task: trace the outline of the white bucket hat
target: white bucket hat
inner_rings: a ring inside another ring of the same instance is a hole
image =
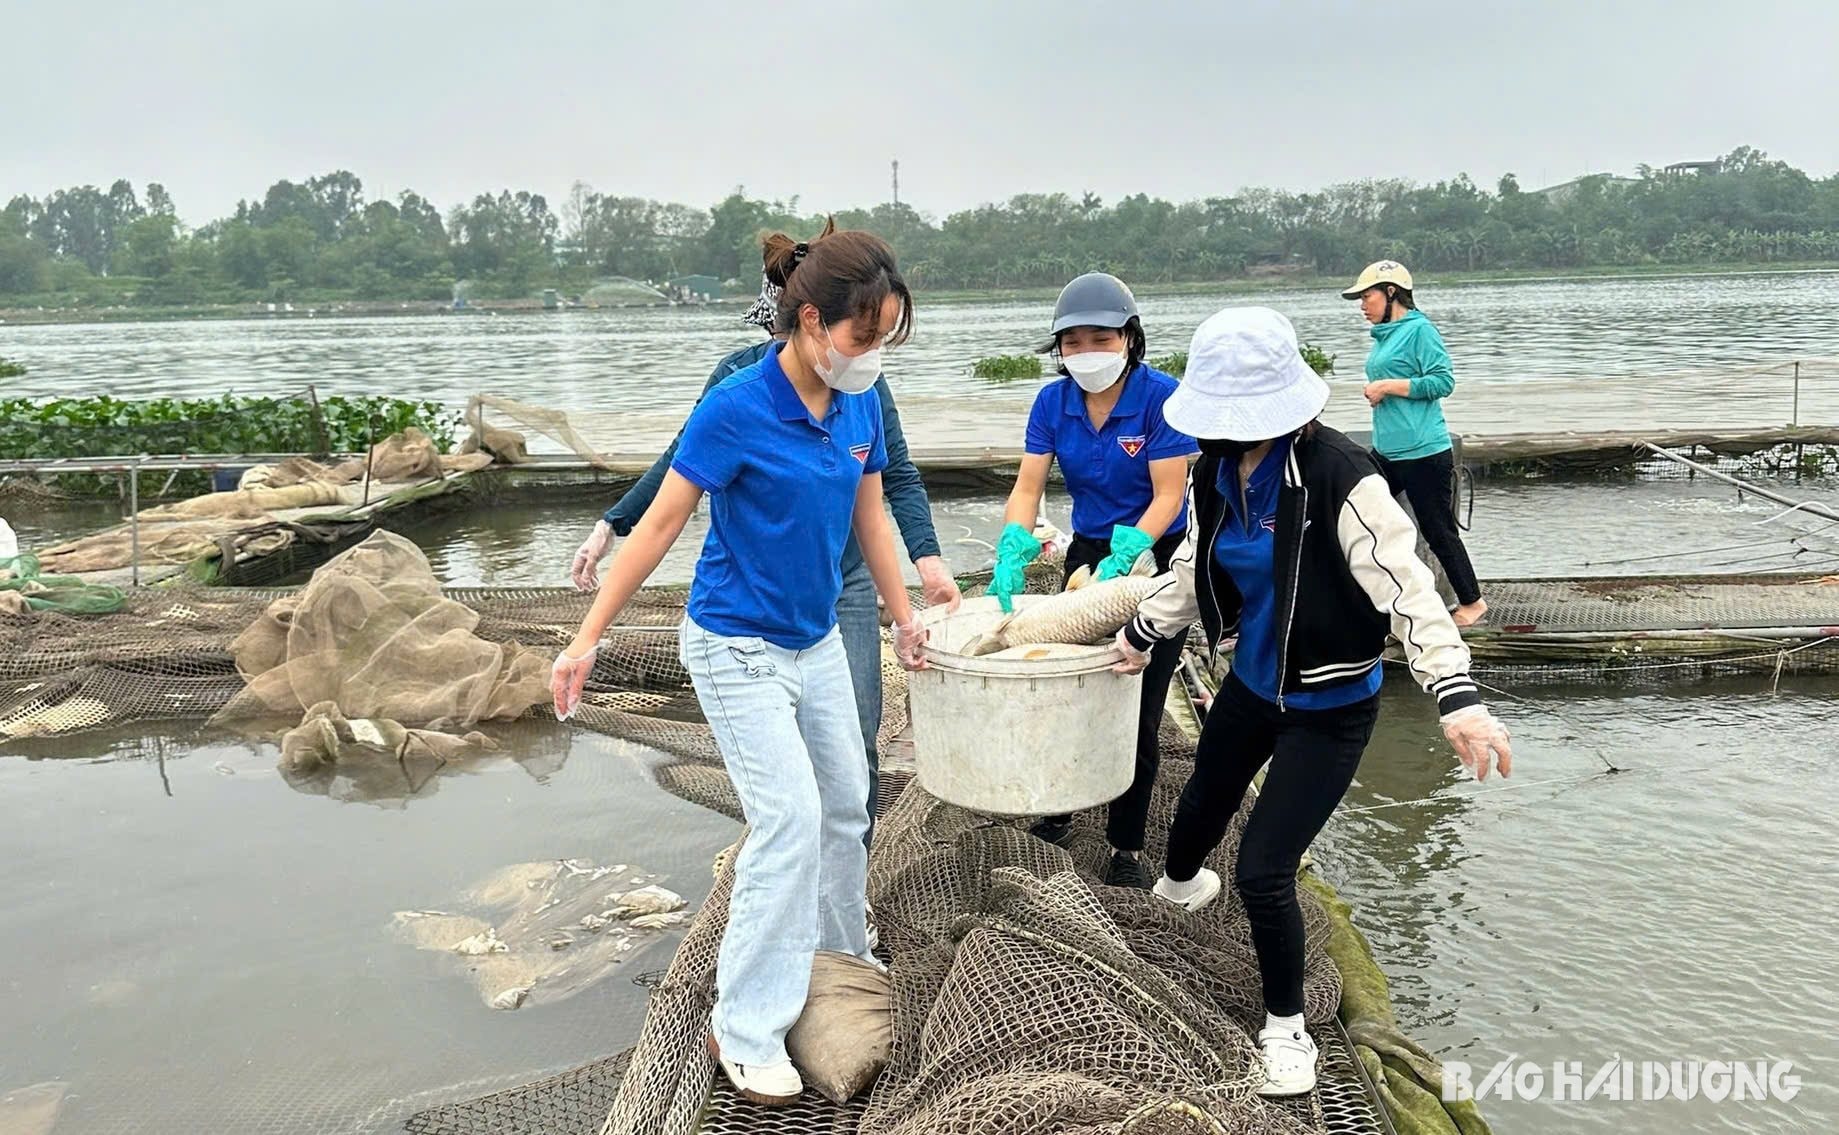
[[[1208,318],[1194,331],[1185,376],[1163,406],[1164,419],[1177,431],[1200,440],[1260,441],[1286,436],[1317,418],[1329,402],[1329,386],[1302,359],[1292,323],[1278,312],[1265,307],[1227,308]]]

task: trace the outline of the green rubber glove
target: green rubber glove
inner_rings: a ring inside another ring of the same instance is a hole
[[[997,597],[1004,613],[1013,613],[1013,597],[1026,591],[1025,567],[1040,555],[1042,546],[1032,533],[1018,523],[1010,523],[1005,528],[998,540],[996,564],[988,593]]]
[[[1097,565],[1096,580],[1101,581],[1127,575],[1140,557],[1152,548],[1154,541],[1147,532],[1133,526],[1119,525],[1114,527],[1110,542],[1111,553]]]

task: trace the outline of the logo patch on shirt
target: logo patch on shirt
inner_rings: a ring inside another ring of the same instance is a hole
[[[1277,530],[1277,518],[1275,514],[1263,518],[1260,522],[1260,527],[1266,531],[1275,534]]]
[[[1135,458],[1145,446],[1147,440],[1145,435],[1125,437],[1120,436],[1117,440],[1119,445],[1129,458]]]
[[[865,465],[868,457],[872,449],[872,444],[859,444],[850,447],[850,454],[860,463]]]

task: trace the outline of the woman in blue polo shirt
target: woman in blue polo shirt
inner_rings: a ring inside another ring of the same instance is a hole
[[[1028,421],[1024,460],[1007,506],[991,590],[1007,610],[1025,587],[1024,569],[1042,550],[1031,533],[1052,463],[1058,461],[1072,501],[1073,538],[1065,562],[1066,577],[1082,567],[1093,567],[1099,580],[1129,573],[1143,553],[1152,553],[1157,571],[1165,571],[1187,528],[1185,489],[1188,458],[1198,451],[1194,442],[1165,424],[1161,406],[1178,385],[1172,377],[1145,364],[1147,342],[1133,294],[1118,278],[1094,271],[1069,282],[1057,300],[1047,351],[1059,358],[1061,377],[1039,391]],[[1148,889],[1153,881],[1141,859],[1151,793],[1159,768],[1159,731],[1170,680],[1181,656],[1185,635],[1159,644],[1144,680],[1133,784],[1108,809],[1107,836],[1112,852],[1104,877],[1108,884]],[[1063,846],[1070,834],[1070,816],[1044,818],[1031,829],[1041,838]]]
[[[941,553],[923,480],[911,458],[890,385],[883,375],[873,387],[881,403],[888,463],[881,476],[886,500],[917,573],[927,604],[956,609],[961,597],[958,586]],[[844,584],[838,607],[838,625],[850,660],[856,704],[868,763],[872,845],[873,813],[879,785],[878,739],[883,717],[882,632],[874,585],[854,539],[845,548],[842,571]],[[601,518],[574,558],[571,577],[584,592],[598,589],[597,567],[617,538],[625,538],[650,506],[675,459],[680,433],[647,471]],[[774,321],[786,279],[767,264],[761,294],[742,319],[767,331],[774,337],[724,356],[706,382],[698,400],[735,372],[760,361],[775,342],[788,336],[775,330]]]
[[[925,636],[902,584],[890,522],[882,507],[881,473],[887,462],[880,402],[873,392],[883,347],[906,339],[913,306],[889,246],[867,232],[834,232],[800,245],[778,233],[768,239],[768,258],[788,271],[775,322],[790,338],[716,386],[692,412],[659,493],[610,565],[576,639],[555,662],[553,685],[558,717],[575,709],[603,632],[668,551],[705,492],[711,499],[711,521],[680,632],[681,653],[751,829],[736,863],[728,926],[719,955],[711,1048],[740,1094],[761,1104],[788,1105],[803,1091],[783,1038],[803,1010],[815,950],[837,951],[872,961],[865,923],[867,775],[847,659],[835,619],[844,547],[853,529],[876,588],[894,620],[894,647],[904,666],[919,669]]]

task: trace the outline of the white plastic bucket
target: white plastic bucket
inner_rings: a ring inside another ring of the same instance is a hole
[[[1121,658],[1113,646],[1091,646],[1069,656],[1041,660],[977,658],[955,653],[1004,617],[996,599],[967,599],[955,615],[939,607],[920,612],[931,637],[925,654],[930,668],[908,675],[917,773],[921,786],[941,800],[984,813],[1023,816],[1063,814],[1109,802],[1127,790],[1133,779],[1142,675],[1119,675],[1110,670]],[[1045,596],[1017,596],[1017,608],[1041,601]]]

